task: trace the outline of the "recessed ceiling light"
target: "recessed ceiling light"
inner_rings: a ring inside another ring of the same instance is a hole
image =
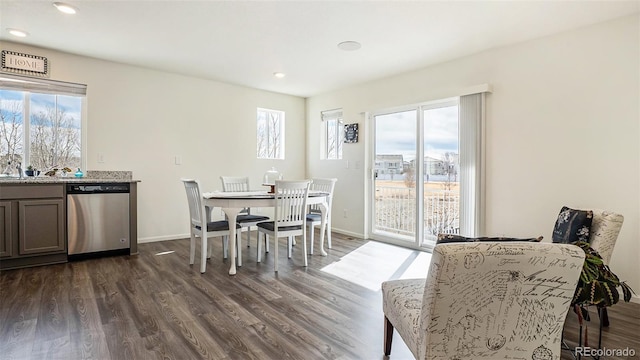
[[[286,76],[287,75],[281,72],[275,72],[273,73],[274,77],[278,78],[282,78]]]
[[[28,33],[24,31],[16,29],[8,28],[6,29],[10,32],[9,33],[17,37],[24,37],[28,36]]]
[[[361,48],[361,44],[359,42],[355,41],[345,41],[343,42],[342,42],[337,45],[339,49],[346,51],[352,51],[357,50]]]
[[[77,11],[76,8],[70,5],[64,3],[58,2],[53,3],[53,4],[59,11],[64,13],[67,14],[76,14]]]

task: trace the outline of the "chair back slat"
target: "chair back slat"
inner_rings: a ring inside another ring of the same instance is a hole
[[[220,178],[222,182],[224,192],[245,192],[250,190],[249,183],[249,177],[239,177],[221,176]]]
[[[200,193],[200,189],[199,182],[193,179],[181,179],[185,187],[186,192],[189,206],[189,210],[191,219],[192,226],[202,226],[203,210],[202,201]]]
[[[329,193],[327,200],[327,208],[331,209],[333,193],[337,179],[335,178],[325,179],[317,178],[312,180],[312,182],[310,186],[310,190],[319,191]],[[311,213],[320,213],[320,204],[313,204],[315,205],[310,205],[309,209]]]
[[[225,176],[221,176],[220,178],[222,182],[224,192],[246,192],[250,191],[249,181],[249,177],[239,177]],[[240,211],[240,215],[250,214],[250,208],[245,208]]]
[[[289,181],[277,180],[275,186],[276,201],[275,204],[275,216],[276,226],[278,227],[303,225],[306,220],[306,215],[307,199],[310,185],[310,181]]]

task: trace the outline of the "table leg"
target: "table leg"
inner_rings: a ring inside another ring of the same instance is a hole
[[[226,215],[229,227],[229,252],[230,264],[229,275],[236,275],[236,231],[237,233],[236,225],[237,217],[238,213],[243,209],[240,208],[221,208]]]
[[[325,233],[327,222],[327,216],[328,212],[327,205],[326,203],[321,203],[319,207],[320,207],[321,213],[320,239],[320,251],[323,257],[328,255],[324,248]]]

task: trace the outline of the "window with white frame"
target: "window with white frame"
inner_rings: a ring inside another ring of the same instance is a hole
[[[321,118],[323,122],[324,131],[325,159],[342,159],[342,147],[344,136],[344,130],[342,109],[336,109],[321,112]]]
[[[257,158],[262,159],[284,159],[284,143],[285,145],[284,133],[285,113],[281,111],[259,108],[257,110]]]
[[[82,132],[86,90],[86,85],[68,83],[42,79],[35,79],[3,74],[0,78],[0,163],[7,172],[16,173],[18,162],[26,170],[28,166],[41,171],[55,168],[78,168],[83,166]]]

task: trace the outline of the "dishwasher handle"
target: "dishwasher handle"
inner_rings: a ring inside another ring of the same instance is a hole
[[[87,184],[67,184],[67,194],[85,194],[108,193],[130,193],[130,183],[109,183],[95,184],[89,183]]]

